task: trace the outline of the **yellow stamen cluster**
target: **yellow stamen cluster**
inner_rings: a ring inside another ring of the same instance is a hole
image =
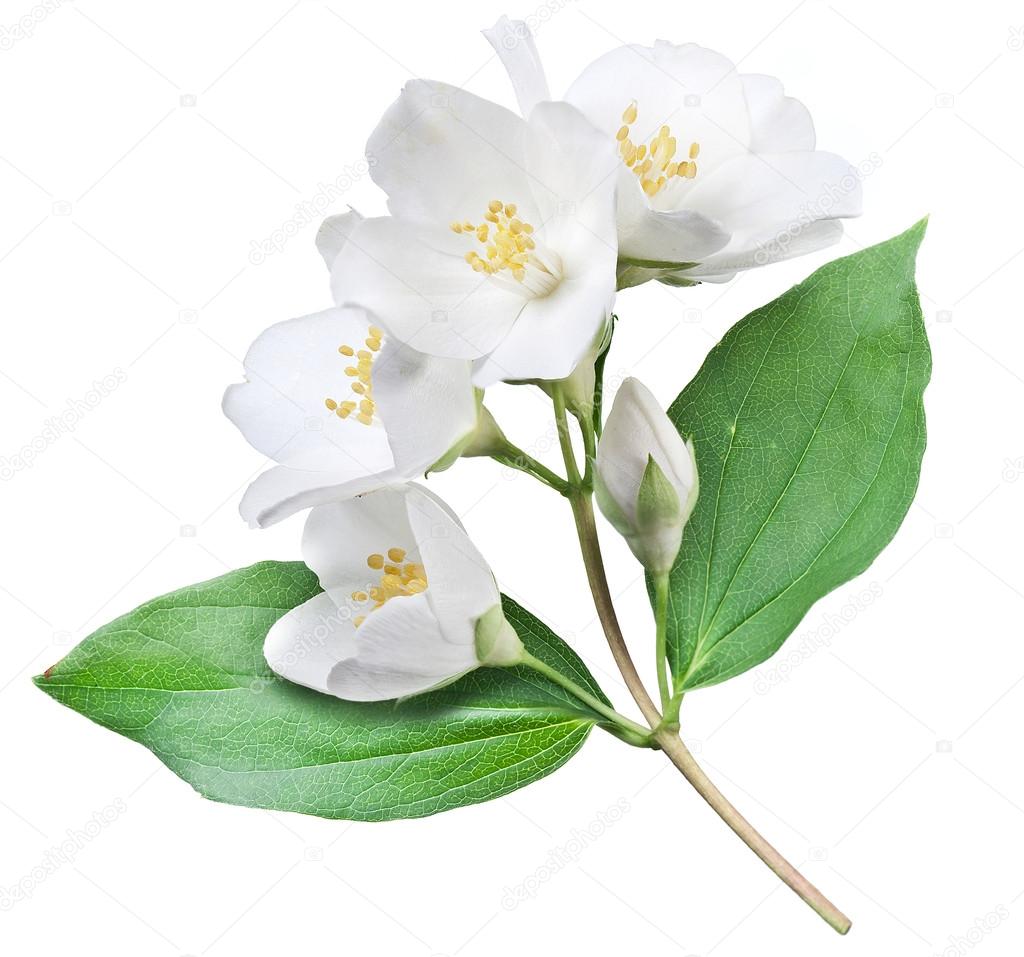
[[[367,566],[372,570],[382,572],[379,585],[370,587],[365,591],[358,590],[351,593],[351,599],[358,604],[373,602],[371,612],[381,607],[388,601],[396,597],[409,596],[424,592],[428,585],[425,569],[423,565],[415,562],[405,562],[406,551],[398,547],[388,548],[386,555],[377,552],[366,557]],[[356,628],[366,620],[366,615],[359,615],[352,620]]]
[[[668,125],[663,125],[648,144],[635,145],[630,138],[630,126],[635,123],[638,115],[637,104],[634,99],[622,114],[623,123],[616,135],[620,154],[625,164],[637,176],[646,195],[654,196],[674,177],[685,179],[694,179],[697,173],[696,159],[701,148],[697,142],[690,143],[687,160],[676,161],[677,142]]]
[[[521,282],[525,279],[527,266],[531,260],[531,253],[537,246],[531,235],[535,228],[529,223],[517,218],[517,208],[515,204],[494,200],[489,203],[482,223],[475,225],[468,221],[450,223],[452,232],[474,234],[477,241],[484,247],[485,256],[473,250],[465,254],[465,260],[475,271],[492,275],[508,269],[516,280]]]
[[[337,349],[341,355],[355,360],[355,364],[345,367],[344,374],[354,380],[350,388],[356,399],[340,401],[329,397],[325,399],[325,405],[328,410],[335,413],[339,418],[346,419],[351,416],[363,425],[372,425],[375,408],[375,404],[372,395],[372,366],[375,355],[380,349],[382,344],[383,331],[378,327],[371,325],[364,343],[365,347],[358,350],[347,344],[342,345]]]

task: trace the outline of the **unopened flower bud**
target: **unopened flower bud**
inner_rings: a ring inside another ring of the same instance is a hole
[[[637,379],[629,378],[623,384],[616,397],[597,450],[596,467],[596,491],[598,504],[606,518],[624,536],[637,559],[654,575],[665,574],[670,570],[679,551],[683,529],[695,505],[698,493],[698,478],[692,443],[684,441],[671,421],[648,390]]]

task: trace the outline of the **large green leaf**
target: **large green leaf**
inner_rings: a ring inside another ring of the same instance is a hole
[[[681,433],[693,436],[702,487],[672,577],[668,635],[670,664],[679,688],[693,689],[717,683],[753,667],[774,653],[817,599],[865,569],[896,532],[915,494],[926,437],[922,395],[930,374],[930,355],[914,280],[914,260],[926,226],[923,221],[894,239],[828,264],[775,301],[748,315],[729,331],[668,411]]]
[[[154,600],[97,631],[36,681],[38,686],[63,704],[151,749],[167,766],[208,798],[240,805],[297,811],[333,818],[376,820],[417,817],[493,798],[527,785],[559,767],[579,748],[599,716],[530,669],[480,669],[443,690],[403,702],[363,704],[345,702],[277,679],[263,661],[262,644],[269,627],[285,612],[319,592],[315,576],[301,563],[265,562]],[[604,696],[575,653],[535,618],[506,597],[504,610],[530,652],[604,700]]]

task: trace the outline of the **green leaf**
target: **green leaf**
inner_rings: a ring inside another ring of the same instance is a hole
[[[576,752],[600,716],[530,668],[480,669],[444,689],[400,703],[351,704],[277,679],[264,663],[261,646],[269,628],[283,613],[320,592],[315,576],[301,563],[265,562],[156,599],[98,630],[34,682],[52,697],[102,725],[143,744],[205,797],[233,804],[302,812],[325,817],[372,821],[422,816],[504,795],[554,771]],[[504,599],[505,614],[531,653],[606,700],[580,660],[563,641],[509,598]]]
[[[924,220],[900,236],[827,265],[775,301],[751,313],[729,331],[668,411],[682,435],[693,436],[702,489],[672,574],[668,634],[669,660],[678,688],[693,689],[718,683],[759,664],[775,652],[816,600],[866,568],[896,532],[915,494],[926,437],[922,395],[930,374],[930,354],[914,279],[914,259],[925,230]]]

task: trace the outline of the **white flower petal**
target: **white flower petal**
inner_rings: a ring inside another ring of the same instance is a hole
[[[543,242],[559,255],[564,275],[575,277],[588,270],[614,269],[617,250],[614,192],[620,161],[610,139],[578,110],[565,102],[546,102],[538,105],[530,115],[526,139],[525,162],[539,217],[534,223]]]
[[[409,522],[430,584],[425,594],[443,628],[447,641],[473,645],[476,619],[500,602],[500,593],[489,566],[444,502],[428,490],[410,485],[406,500]]]
[[[244,359],[247,382],[229,387],[222,402],[225,413],[255,448],[283,465],[302,470],[330,471],[337,475],[354,477],[388,469],[393,465],[386,434],[379,425],[366,426],[352,418],[342,420],[324,404],[328,398],[340,400],[348,397],[349,382],[344,371],[351,361],[338,353],[339,346],[348,342],[359,350],[373,321],[362,308],[349,307],[332,309],[273,325],[257,338]],[[310,427],[318,419],[319,428]]]
[[[399,486],[409,478],[392,469],[372,473],[362,472],[357,475],[324,471],[304,471],[278,466],[262,473],[251,483],[243,496],[239,509],[242,518],[253,528],[266,528],[302,510],[346,499],[392,485]]]
[[[751,126],[751,138],[750,149],[757,153],[773,153],[793,151],[813,151],[815,147],[815,132],[811,115],[805,106],[797,99],[785,96],[782,82],[774,77],[757,74],[745,74],[740,76],[749,110]]]
[[[350,602],[352,591],[365,590],[379,581],[381,571],[371,569],[366,561],[370,555],[385,554],[389,548],[396,547],[406,550],[406,561],[422,562],[409,521],[406,503],[408,487],[403,485],[392,489],[382,489],[356,498],[318,506],[309,513],[303,533],[302,550],[304,561],[317,576],[321,585],[340,606]]]
[[[561,379],[569,376],[589,350],[609,315],[614,301],[614,273],[605,272],[594,276],[587,275],[577,279],[564,279],[549,296],[529,301],[510,332],[494,351],[474,366],[473,381],[481,389],[502,380],[545,379]]]
[[[365,218],[358,212],[351,208],[348,213],[334,215],[326,218],[321,225],[316,236],[316,245],[329,270],[354,229]]]
[[[346,700],[363,701],[387,700],[423,692],[453,680],[478,666],[473,644],[461,645],[447,641],[425,594],[393,598],[382,607],[372,612],[356,631],[357,656],[339,662],[331,671],[328,681],[328,692]]]
[[[697,267],[678,274],[681,278],[718,283],[730,281],[738,271],[790,259],[826,248],[840,241],[843,233],[843,223],[839,220],[819,220],[801,227],[797,230],[775,235],[767,235],[762,242],[754,242],[733,252],[725,252],[710,257]]]
[[[449,232],[447,224],[433,228],[416,228],[397,219],[385,217],[363,221],[352,233],[332,267],[332,289],[337,302],[358,302],[380,316],[386,330],[418,351],[451,358],[472,359],[488,353],[502,340],[524,304],[524,297],[503,288],[474,272],[461,255],[441,251],[460,238]]]
[[[622,113],[634,99],[637,103],[638,117],[630,129],[630,138],[635,144],[647,143],[662,125],[669,125],[680,144],[700,142],[700,167],[714,168],[729,157],[743,153],[750,143],[750,127],[742,83],[731,62],[719,54],[694,44],[677,45],[659,40],[653,48],[632,45],[614,49],[589,65],[567,91],[564,99],[581,109],[588,118],[613,138],[622,124]]]
[[[407,83],[398,99],[387,111],[366,145],[374,181],[387,193],[389,210],[395,215],[444,226],[454,221],[480,222],[490,200],[518,203],[526,216],[535,212],[529,208],[528,184],[522,164],[524,121],[511,111],[459,88],[434,81],[416,79]]]
[[[531,31],[524,21],[510,21],[508,17],[503,15],[497,21],[493,27],[483,30],[483,34],[499,56],[510,78],[523,117],[529,117],[534,107],[539,103],[551,99],[544,70]]]
[[[465,360],[439,358],[418,352],[393,339],[388,339],[373,367],[373,393],[376,409],[386,429],[396,469],[409,479],[418,477],[475,428],[477,421],[477,404],[471,379],[471,364]]]
[[[712,174],[696,181],[687,198],[690,207],[715,217],[734,235],[726,251],[749,243],[748,237],[758,237],[812,220],[856,216],[861,212],[862,193],[860,179],[855,168],[837,154],[819,151],[758,155],[750,154],[733,159]]]
[[[635,523],[637,498],[649,456],[653,456],[684,503],[695,480],[692,460],[679,433],[650,391],[635,378],[627,378],[616,395],[598,447],[596,466],[606,487],[620,509],[631,523]]]
[[[617,213],[620,256],[626,259],[656,262],[699,262],[725,246],[731,234],[709,217],[692,209],[662,210],[651,209],[634,175],[623,166],[617,197]]]
[[[289,681],[323,692],[329,692],[328,677],[336,664],[356,654],[355,629],[351,621],[351,613],[346,609],[339,609],[326,593],[321,593],[286,613],[269,629],[264,646],[264,657],[273,671]]]

